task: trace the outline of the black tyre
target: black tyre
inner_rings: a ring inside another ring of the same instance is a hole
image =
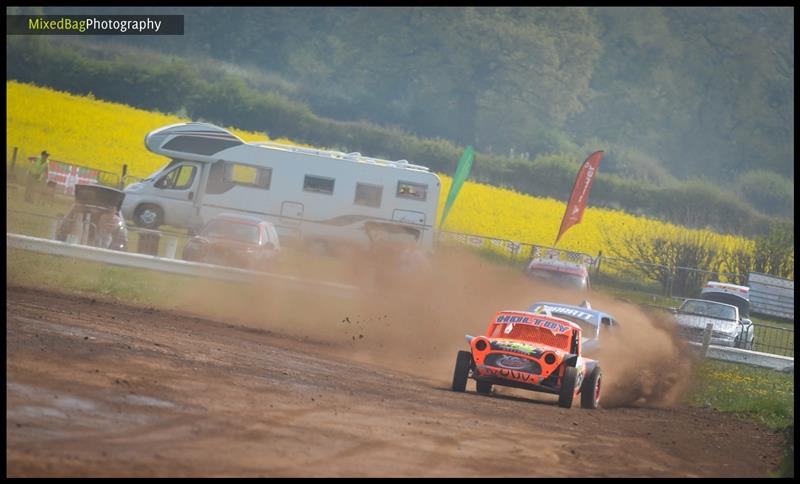
[[[476,388],[478,393],[481,394],[486,395],[491,394],[492,389],[493,385],[492,383],[480,381],[476,381]]]
[[[160,207],[150,204],[141,204],[136,209],[134,213],[134,221],[137,226],[149,229],[157,229],[163,222],[163,213]]]
[[[472,356],[470,352],[466,351],[459,351],[457,355],[452,384],[452,391],[464,392],[466,388],[466,385],[472,363]]]
[[[575,388],[577,376],[577,371],[575,367],[567,367],[563,379],[559,395],[558,405],[563,408],[571,408],[575,392]]]
[[[581,388],[581,408],[590,409],[596,409],[599,405],[601,384],[602,382],[602,372],[600,367],[595,367],[590,374],[584,381]]]

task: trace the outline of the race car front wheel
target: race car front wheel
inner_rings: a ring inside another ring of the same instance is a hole
[[[602,373],[600,367],[595,367],[592,371],[587,379],[583,382],[581,390],[581,407],[587,409],[594,409],[598,408],[599,404]]]
[[[493,384],[491,383],[480,381],[476,381],[476,389],[479,394],[483,394],[486,395],[491,394]]]
[[[470,352],[466,351],[459,351],[457,354],[455,367],[453,376],[452,387],[452,391],[464,392],[465,390],[471,364],[472,364],[472,356]]]
[[[575,392],[575,388],[577,376],[577,371],[575,367],[566,367],[559,394],[558,405],[563,408],[571,408],[573,399]]]

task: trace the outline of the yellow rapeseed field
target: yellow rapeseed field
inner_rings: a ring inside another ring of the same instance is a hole
[[[45,148],[51,155],[51,159],[121,174],[123,164],[128,164],[128,174],[145,178],[168,161],[163,157],[152,153],[144,148],[144,136],[152,130],[171,124],[191,121],[177,116],[140,110],[125,105],[98,100],[90,96],[79,96],[9,80],[7,84],[7,159],[11,158],[11,151],[15,146],[19,148],[18,160],[24,160],[29,156],[35,156]],[[270,139],[264,134],[229,128],[232,132],[246,141],[265,140]],[[276,139],[280,143],[292,143],[284,139]]]
[[[47,149],[52,159],[117,173],[127,164],[129,174],[140,177],[148,176],[166,162],[164,158],[149,152],[143,145],[144,135],[154,129],[170,124],[189,121],[178,116],[146,111],[119,104],[9,81],[7,85],[7,159],[10,160],[12,147],[20,148],[18,161]],[[479,183],[466,182],[449,214],[444,230],[466,233],[552,247],[565,209],[565,203],[549,198],[539,198]],[[692,232],[707,232],[721,250],[726,251],[737,249],[752,251],[754,242],[745,238],[689,229],[613,210],[587,207],[582,223],[571,227],[559,242],[558,248],[595,255],[601,250],[608,254],[607,245],[622,241],[618,237],[628,233],[675,236]],[[228,128],[246,141],[270,139],[266,134]],[[441,174],[442,184],[439,209],[440,217],[452,180]],[[277,139],[280,143],[297,144],[285,139]]]

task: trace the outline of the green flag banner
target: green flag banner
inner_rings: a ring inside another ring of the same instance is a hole
[[[442,218],[439,225],[440,231],[443,226],[450,209],[454,202],[465,180],[469,175],[473,164],[474,152],[472,146],[468,146],[461,157],[458,164],[443,212]]]

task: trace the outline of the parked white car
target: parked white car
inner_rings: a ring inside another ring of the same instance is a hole
[[[686,299],[676,311],[675,319],[678,325],[680,334],[690,341],[702,343],[706,325],[711,322],[713,325],[710,343],[712,345],[752,349],[755,341],[755,335],[754,328],[750,320],[741,318],[738,308],[734,305],[700,299]]]

